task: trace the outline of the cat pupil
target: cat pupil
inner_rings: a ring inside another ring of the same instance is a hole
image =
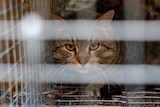
[[[71,48],[73,48],[73,46],[71,45],[68,46]]]

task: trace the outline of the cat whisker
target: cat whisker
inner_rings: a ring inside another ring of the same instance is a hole
[[[110,83],[108,77],[107,79],[107,75],[105,75],[104,71],[100,68],[97,70],[100,71],[102,75],[106,80],[107,81],[107,85],[108,89],[107,87],[109,93],[110,89]],[[105,82],[105,84],[106,84],[106,83]]]
[[[63,73],[63,76],[60,83],[61,85],[61,92],[64,92],[62,90],[63,86],[62,86],[64,78],[68,73],[70,70],[68,69],[70,68],[66,66],[65,73]]]
[[[102,76],[104,77],[107,82],[109,82],[109,80],[107,76],[108,75],[105,75],[104,71],[102,71],[104,70],[99,67],[97,67],[96,71],[99,72],[101,72]]]
[[[61,66],[55,71],[54,77],[53,78],[59,74],[60,73],[64,74],[63,73],[62,70],[63,72],[65,68],[66,70],[66,66],[57,65],[57,66]],[[59,81],[61,80],[56,80]]]

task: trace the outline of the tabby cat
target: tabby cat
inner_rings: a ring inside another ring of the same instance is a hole
[[[127,64],[160,64],[160,55],[159,57],[160,49],[160,42],[154,42],[150,41],[140,42],[132,41],[134,42],[127,42],[126,41],[125,46],[123,42],[103,40],[104,41],[92,40],[82,40],[73,39],[69,40],[56,40],[51,42],[50,45],[50,53],[51,51],[49,60],[53,63],[64,64],[72,64],[76,66],[77,65],[83,67],[87,66],[90,64]],[[139,5],[139,1],[135,1],[135,0],[128,1],[127,7],[130,7],[125,10],[123,5],[124,5],[122,0],[116,1],[118,0],[101,0],[101,4],[97,6],[97,11],[100,13],[104,13],[102,16],[98,17],[96,21],[102,20],[106,20],[105,24],[106,23],[111,23],[111,21],[114,15],[114,11],[109,11],[105,13],[103,12],[110,9],[114,9],[116,12],[116,14],[114,18],[116,20],[126,19],[133,20],[131,19],[138,20],[151,20],[160,19],[159,16],[159,6],[160,8],[159,2],[160,0],[146,0]],[[90,96],[94,96],[96,94],[97,98],[98,96],[99,98],[101,89],[105,87],[105,85],[103,84],[89,84],[86,88],[86,93],[90,95]],[[90,11],[87,10],[78,12],[81,16],[80,18],[84,19],[88,18],[91,19],[97,17]],[[107,27],[102,24],[102,27],[106,29],[107,32],[110,32],[108,29],[111,29],[111,25],[107,26]],[[74,20],[77,13],[70,16],[69,17],[70,18]],[[142,12],[142,14],[136,14],[138,10]],[[124,15],[124,10],[128,12],[128,14]],[[90,26],[86,27],[86,32],[88,28],[93,28]],[[82,34],[78,32],[77,32],[78,36],[84,36],[79,34]],[[134,8],[130,8],[135,2]],[[125,48],[130,50],[126,52],[125,53]],[[55,17],[62,20],[64,20],[63,19],[59,17]],[[86,33],[79,29],[78,30],[80,31],[84,33]],[[111,36],[113,36],[111,32],[110,35]],[[110,3],[105,3],[107,2],[112,2]],[[68,19],[68,17],[63,18]]]
[[[78,25],[72,26],[70,26],[69,31],[65,29],[65,30],[69,32],[64,33],[62,29],[63,35],[71,35],[74,37],[67,40],[59,40],[57,39],[50,42],[50,51],[49,49],[51,55],[52,63],[58,64],[62,64],[73,65],[70,67],[74,67],[76,66],[80,68],[84,68],[88,66],[88,65],[105,64],[120,64],[124,63],[124,49],[125,47],[123,42],[110,40],[107,38],[113,37],[112,32],[111,24],[113,16],[114,16],[114,12],[115,11],[111,10],[105,13],[94,21],[91,25],[83,21],[81,21],[85,23],[78,23]],[[86,88],[86,93],[91,96],[101,97],[100,91],[104,84],[89,84]],[[91,34],[97,33],[98,30],[100,30],[98,37],[104,36],[103,34],[107,37],[106,40],[92,39],[92,36],[90,37]],[[88,36],[89,39],[76,39],[74,38],[78,38],[78,36]],[[55,17],[57,18],[63,20],[59,17]],[[97,25],[98,27],[99,28],[95,29]],[[71,30],[72,28],[73,26],[73,30]],[[103,23],[100,22],[102,21]],[[96,23],[99,22],[101,23]],[[79,28],[80,25],[80,30]],[[106,33],[102,33],[103,32],[104,32]]]

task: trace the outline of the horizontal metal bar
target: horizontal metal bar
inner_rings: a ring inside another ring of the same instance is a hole
[[[20,31],[23,37],[20,39],[25,39],[23,40],[30,39],[41,40],[68,39],[72,38],[83,39],[110,40],[115,40],[134,41],[159,41],[160,39],[160,35],[159,37],[160,32],[159,27],[160,29],[160,21],[113,21],[112,25],[114,32],[113,30],[113,35],[108,34],[108,33],[105,28],[104,31],[100,31],[103,30],[99,28],[103,27],[101,25],[100,27],[101,23],[106,23],[104,22],[99,21],[98,25],[97,23],[96,25],[93,20],[70,21],[67,24],[62,21],[42,20],[42,18],[36,14],[32,14],[30,15],[29,15],[20,22],[21,23],[19,31]],[[2,24],[0,24],[0,28],[3,28]],[[62,30],[61,32],[56,29],[60,29]],[[75,26],[78,24],[80,26]],[[18,37],[14,38],[17,39],[18,39]],[[2,38],[0,39],[4,39],[6,38]],[[2,35],[1,33],[0,37]],[[66,34],[68,35],[63,35]],[[86,29],[87,26],[87,30]],[[64,31],[63,29],[64,27]]]
[[[111,103],[126,103],[126,101],[122,101],[110,100],[55,100],[55,102],[60,102],[58,103],[67,102],[74,102],[72,103],[77,102],[98,102]]]
[[[137,105],[138,104],[142,104],[140,105],[145,104],[160,104],[160,102],[126,102],[129,104]]]
[[[128,94],[160,94],[160,92],[148,91],[140,91],[136,92],[132,91],[133,92],[125,92]]]
[[[89,95],[63,95],[60,97],[69,97],[67,98],[72,97],[89,97]]]
[[[31,71],[26,73],[25,75],[28,75],[26,79],[27,79],[30,81],[35,81],[40,83],[43,82],[62,83],[64,84],[67,83],[77,84],[75,83],[82,84],[94,83],[115,84],[135,84],[139,85],[144,84],[151,84],[156,85],[160,84],[160,78],[159,80],[160,75],[159,68],[160,70],[160,66],[156,65],[91,65],[86,67],[86,68],[77,67],[72,68],[72,67],[68,69],[68,66],[66,65],[43,64],[22,64],[21,67],[18,63],[15,67],[17,67],[17,75],[18,77],[21,73],[21,68],[22,66],[22,69],[25,68],[25,71]],[[0,73],[3,74],[3,72],[6,72],[8,68],[7,64],[0,64],[0,68],[1,67],[3,66],[3,70],[0,70]],[[36,81],[34,77],[31,77],[35,75],[36,77],[39,81]],[[82,73],[78,71],[84,70],[84,72]],[[32,72],[34,75],[31,76],[30,72]],[[12,79],[14,80],[14,76]],[[63,68],[63,70],[60,69]],[[42,71],[39,70],[42,69]]]
[[[56,107],[56,105],[48,105],[43,104],[39,105],[35,105],[34,107]],[[88,106],[84,105],[79,105],[77,106],[79,107],[100,107],[97,105],[98,106],[94,105],[90,105],[92,106],[86,105]],[[78,107],[76,106],[68,105],[69,106],[65,105],[58,105],[58,107]],[[18,107],[13,105],[9,105],[3,104],[5,105],[1,105],[1,107],[11,107],[9,106],[14,107]],[[125,107],[123,106],[102,106],[105,107]],[[28,104],[29,105],[25,104],[25,106],[32,106]]]
[[[160,99],[160,97],[154,96],[143,96],[140,95],[138,96],[139,95],[135,96],[130,95],[132,96],[127,96],[127,99],[138,99],[136,100],[141,99]]]

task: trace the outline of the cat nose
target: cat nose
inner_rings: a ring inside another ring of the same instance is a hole
[[[82,66],[85,66],[88,62],[88,60],[84,59],[83,61],[82,59],[78,61]]]

